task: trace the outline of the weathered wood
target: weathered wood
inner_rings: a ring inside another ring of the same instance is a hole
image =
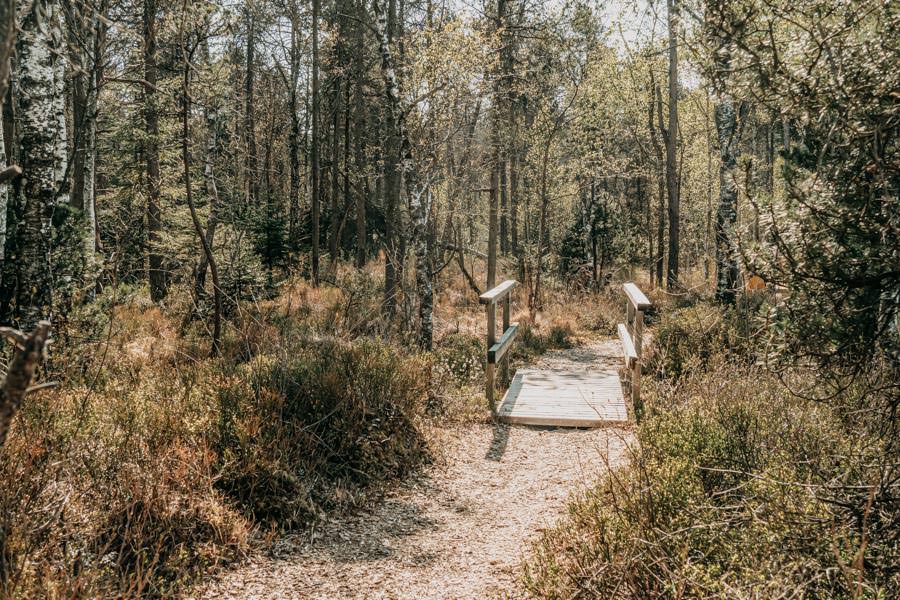
[[[633,342],[625,324],[618,324],[618,334],[622,344],[626,367],[630,369],[633,368],[638,359],[638,355]]]
[[[519,327],[517,323],[507,328],[505,332],[496,343],[489,347],[487,355],[489,365],[490,363],[496,364],[503,359],[511,345],[517,336]],[[508,367],[508,356],[507,360],[501,368]]]
[[[637,310],[644,311],[652,305],[648,298],[645,295],[634,283],[624,283],[623,288],[625,293],[631,305]]]
[[[501,339],[506,337],[509,332],[511,311],[512,295],[508,293],[502,302],[503,310],[502,318],[503,328],[503,335]],[[501,368],[500,375],[502,384],[506,386],[509,382],[509,357],[506,355],[506,359],[501,361]],[[511,333],[510,342],[516,337],[517,331]],[[501,356],[496,360],[501,360],[503,354],[505,354],[505,349],[501,352]],[[490,348],[488,353],[490,356]]]
[[[500,386],[506,385],[509,380],[509,357],[507,352],[518,333],[518,325],[509,326],[512,306],[512,298],[510,293],[519,283],[514,280],[507,280],[483,294],[479,298],[480,303],[485,305],[487,325],[487,363],[485,371],[485,392],[492,415],[497,416],[495,398],[496,376],[495,365],[500,364]],[[496,335],[497,306],[498,302],[502,302],[502,322],[501,339],[497,342]]]
[[[622,286],[627,298],[626,305],[626,323],[618,325],[619,336],[622,341],[625,360],[625,382],[635,407],[640,407],[640,389],[642,365],[641,360],[642,355],[644,310],[650,307],[651,303],[634,283],[626,283]]]
[[[487,332],[486,337],[487,348],[491,348],[496,343],[496,308],[494,302],[486,305]],[[496,407],[494,395],[495,376],[494,371],[494,363],[488,361],[485,372],[486,378],[486,395],[492,415],[496,415]]]
[[[632,331],[632,339],[638,359],[642,356],[643,319],[643,310],[638,310],[635,314]]]
[[[498,302],[509,294],[518,284],[518,282],[514,280],[507,280],[502,283],[482,294],[479,298],[479,302],[482,304],[492,304]]]
[[[50,323],[46,321],[39,321],[32,332],[26,335],[19,331],[6,327],[0,328],[0,335],[13,343],[17,348],[9,364],[5,378],[0,388],[0,447],[4,446],[12,419],[20,407],[29,390],[36,371],[43,359],[46,347],[50,341]]]
[[[581,427],[596,427],[611,423],[627,421],[628,415],[618,375],[611,369],[594,373],[576,371],[520,369],[516,374],[498,410],[498,418],[506,423],[552,426]]]

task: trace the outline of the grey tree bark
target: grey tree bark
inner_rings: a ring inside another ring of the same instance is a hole
[[[288,231],[291,242],[295,241],[299,233],[299,225],[301,176],[300,169],[301,127],[299,111],[298,90],[299,75],[301,64],[300,39],[302,34],[300,19],[300,10],[297,0],[291,0],[288,4],[289,17],[291,25],[289,92],[290,130],[288,143],[289,149],[290,186]]]
[[[668,125],[665,131],[666,153],[666,185],[668,201],[668,215],[669,227],[667,273],[666,281],[667,289],[672,290],[678,287],[680,243],[680,195],[676,155],[679,131],[678,116],[678,102],[677,13],[676,0],[667,0],[669,57],[668,74]],[[662,128],[662,118],[659,124]]]
[[[311,218],[312,222],[311,243],[311,274],[312,284],[315,288],[319,285],[320,219],[320,167],[319,163],[320,139],[319,126],[320,122],[319,65],[319,24],[320,0],[312,0],[312,74],[311,78],[312,112],[311,118],[312,122],[310,158],[311,164]]]
[[[91,262],[97,250],[96,195],[95,188],[97,120],[99,86],[102,69],[107,27],[104,17],[108,9],[109,0],[103,0],[96,6],[70,7],[68,12],[70,35],[81,36],[76,43],[81,49],[76,58],[80,66],[80,71],[73,79],[74,137],[72,205],[83,211],[86,229],[84,238],[86,257]]]
[[[145,130],[147,138],[143,151],[147,170],[147,219],[149,252],[148,252],[150,296],[152,301],[161,302],[167,295],[167,275],[164,269],[161,247],[161,237],[163,224],[160,194],[160,165],[158,97],[157,82],[158,77],[156,52],[157,48],[156,36],[157,32],[157,0],[143,0],[143,21],[144,97],[144,111]]]
[[[60,83],[63,66],[61,16],[58,3],[54,0],[35,0],[21,21],[17,46],[19,85],[18,99],[21,165],[24,172],[19,201],[24,211],[18,229],[20,257],[15,315],[22,329],[31,329],[41,320],[52,316],[53,298],[53,271],[51,261],[51,219],[57,203],[67,200],[67,194],[60,189],[68,150],[58,142],[66,137],[64,120],[59,120],[59,108],[65,105],[59,96],[63,90]]]
[[[433,341],[433,295],[428,228],[431,211],[431,199],[429,181],[423,177],[413,155],[411,143],[406,126],[405,110],[401,105],[400,94],[396,69],[388,35],[387,18],[383,4],[378,0],[373,0],[373,9],[376,19],[376,27],[387,108],[395,125],[397,138],[400,143],[399,166],[404,183],[411,223],[411,241],[415,254],[417,294],[419,298],[419,319],[420,323],[419,342],[422,349],[431,350]]]
[[[665,209],[665,181],[663,167],[663,153],[657,131],[654,125],[654,103],[661,120],[662,116],[661,101],[661,92],[655,82],[654,74],[651,68],[650,75],[650,84],[648,112],[648,126],[656,160],[656,171],[658,204],[657,217],[657,250],[655,264],[655,284],[657,288],[662,287],[663,283],[664,259]]]
[[[720,184],[715,226],[716,258],[717,273],[716,282],[716,300],[724,304],[734,304],[736,296],[736,291],[739,275],[737,247],[735,237],[737,186],[734,172],[737,160],[737,112],[732,99],[723,93],[715,107],[715,120],[721,159],[719,173]]]

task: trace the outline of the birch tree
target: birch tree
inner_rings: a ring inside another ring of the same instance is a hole
[[[413,150],[406,124],[406,109],[401,105],[400,92],[395,62],[390,46],[387,23],[387,16],[382,3],[378,0],[372,2],[376,23],[376,30],[384,87],[384,99],[399,142],[399,157],[400,175],[404,183],[411,223],[411,240],[415,256],[417,294],[419,299],[419,319],[420,323],[419,342],[423,349],[430,350],[433,342],[433,291],[430,267],[430,238],[427,234],[431,209],[431,197],[428,178],[424,177],[413,155]]]
[[[17,229],[19,249],[18,282],[15,303],[15,315],[23,329],[29,330],[42,319],[52,315],[54,278],[51,260],[51,232],[53,212],[58,203],[67,201],[68,195],[63,186],[63,176],[66,170],[67,146],[59,140],[66,140],[62,79],[65,67],[62,49],[62,24],[59,4],[54,0],[35,0],[22,18],[17,46],[19,85],[18,103],[21,164],[24,174],[20,190],[19,202],[22,207],[22,220]]]

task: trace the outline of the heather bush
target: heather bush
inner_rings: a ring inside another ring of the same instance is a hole
[[[376,341],[343,342],[332,338],[308,342],[278,357],[262,355],[239,367],[218,391],[219,417],[214,441],[220,469],[217,486],[256,520],[288,525],[302,524],[320,512],[357,497],[369,485],[406,474],[427,457],[426,443],[420,428],[429,382],[421,375],[426,369],[426,358],[401,354],[396,349]]]
[[[889,598],[900,588],[900,542],[897,537],[900,509],[896,493],[895,459],[889,441],[870,435],[846,419],[833,405],[811,402],[792,395],[778,378],[764,370],[715,355],[705,358],[706,371],[690,370],[675,385],[665,380],[646,380],[647,413],[639,427],[628,465],[610,473],[570,505],[566,518],[542,536],[525,568],[524,581],[532,596],[543,598],[597,597],[642,598],[694,597],[699,598]],[[864,390],[850,386],[841,400],[854,405]]]
[[[124,287],[103,293],[76,312],[47,361],[44,376],[61,380],[60,387],[29,394],[0,456],[0,597],[23,598],[174,597],[198,576],[243,556],[256,539],[255,530],[299,526],[329,511],[358,506],[390,479],[402,477],[429,459],[423,418],[429,390],[431,359],[381,341],[352,337],[350,316],[361,305],[355,292],[292,286],[279,299],[236,306],[225,335],[225,351],[220,359],[207,359],[204,334],[193,321],[183,333],[177,325],[187,303],[177,296],[168,312],[141,299],[147,291]]]

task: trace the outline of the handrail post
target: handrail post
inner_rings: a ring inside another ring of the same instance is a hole
[[[651,306],[650,302],[634,283],[627,283],[623,285],[626,296],[626,316],[625,323],[620,326],[620,335],[628,339],[623,339],[626,351],[625,386],[632,400],[635,411],[640,413],[641,407],[641,389],[643,331],[644,311]],[[629,360],[629,350],[634,360]]]
[[[640,404],[640,395],[642,368],[642,340],[643,314],[643,310],[635,309],[633,340],[637,357],[634,368],[632,378],[632,401],[637,411]]]
[[[496,305],[493,301],[486,304],[487,328],[487,348],[490,349],[494,344],[496,340]],[[490,360],[486,360],[486,394],[488,402],[492,415],[496,415],[496,408],[494,396],[494,365]]]
[[[510,324],[511,308],[511,292],[519,284],[514,280],[507,280],[479,296],[479,302],[485,305],[487,325],[486,339],[485,392],[493,418],[497,419],[497,408],[495,402],[495,367],[499,362],[501,381],[504,385],[508,385],[509,371],[509,360],[508,351],[517,334],[518,326]],[[502,301],[502,335],[498,343],[497,339],[497,305]]]
[[[504,333],[510,328],[510,319],[512,295],[508,294],[503,302],[502,323],[502,330]],[[508,385],[509,379],[509,352],[504,357],[501,362],[500,380],[502,385]]]

